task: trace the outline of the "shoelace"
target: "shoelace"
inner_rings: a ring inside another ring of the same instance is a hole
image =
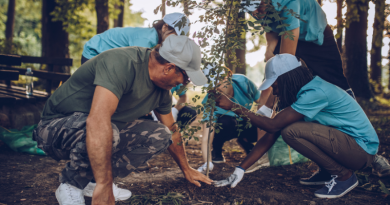
[[[328,195],[330,192],[337,183],[336,184],[335,179],[339,176],[335,175],[331,175],[332,179],[328,182],[325,183],[325,185],[328,189]]]

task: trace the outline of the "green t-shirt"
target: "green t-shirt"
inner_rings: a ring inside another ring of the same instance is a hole
[[[85,63],[60,87],[53,94],[46,103],[42,115],[42,120],[64,117],[70,115],[75,112],[80,112],[89,113],[91,108],[92,101],[96,85],[101,86],[111,91],[118,97],[119,101],[117,108],[112,117],[112,122],[116,124],[121,130],[127,122],[131,122],[148,113],[152,110],[155,110],[161,114],[168,114],[171,110],[172,99],[170,91],[158,87],[151,81],[148,68],[149,56],[151,52],[150,48],[134,47],[126,47],[122,48],[117,48],[106,51],[91,59]]]

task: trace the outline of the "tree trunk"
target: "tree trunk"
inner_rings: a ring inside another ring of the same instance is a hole
[[[365,99],[369,99],[373,97],[368,79],[367,58],[367,21],[368,0],[347,0],[347,18],[345,36],[345,44],[346,66],[345,74],[350,85],[354,92],[356,96]]]
[[[343,37],[343,19],[342,12],[344,0],[337,0],[337,30],[336,39],[338,47],[341,54],[343,51],[342,45]]]
[[[317,0],[317,2],[318,2],[321,7],[322,5],[322,0]]]
[[[188,16],[192,14],[189,12],[188,3],[189,5],[189,0],[183,0],[183,8],[184,14]]]
[[[42,46],[42,57],[55,58],[69,58],[69,41],[68,34],[63,28],[63,21],[57,21],[53,22],[53,16],[49,14],[54,11],[54,10],[57,5],[55,1],[51,0],[42,0],[42,41],[41,39]],[[66,73],[70,73],[70,68],[67,66],[55,66],[47,65],[46,70],[50,71]],[[57,87],[59,82],[53,82],[50,80],[48,80],[46,86],[46,90],[50,95],[52,86]]]
[[[97,15],[97,34],[101,33],[105,31],[109,28],[109,19],[108,0],[95,0],[95,7]]]
[[[15,12],[15,0],[9,0],[8,7],[7,15],[6,28],[5,33],[6,39],[11,45],[12,43],[14,30]]]
[[[371,55],[371,71],[370,76],[372,81],[375,82],[375,88],[374,92],[379,94],[382,90],[381,82],[382,74],[382,53],[381,51],[383,42],[383,36],[385,17],[385,0],[376,0],[375,3],[375,17],[373,27],[374,31],[373,32],[372,44]]]
[[[124,0],[121,0],[121,4],[119,5],[115,5],[115,8],[120,10],[120,14],[119,12],[117,19],[114,20],[114,27],[123,27],[124,23],[123,24],[124,18],[124,4],[125,4]]]
[[[166,11],[166,0],[162,0],[162,4],[161,8],[162,14],[162,19],[165,15]]]
[[[236,67],[235,71],[238,73],[245,75],[246,73],[246,60],[245,56],[246,52],[246,33],[244,30],[241,34],[241,38],[243,42],[244,48],[242,49],[236,49],[236,55],[237,59],[240,63],[240,65]],[[244,12],[240,12],[238,15],[238,19],[243,18],[245,19],[245,14]]]

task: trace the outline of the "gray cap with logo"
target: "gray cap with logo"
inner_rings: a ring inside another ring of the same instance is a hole
[[[190,79],[194,84],[199,86],[203,85],[207,83],[207,79],[206,77],[200,68],[201,62],[201,53],[200,48],[194,41],[190,39],[186,36],[169,35],[162,44],[162,45],[159,51],[160,55],[169,62],[173,63],[181,69],[185,70]]]

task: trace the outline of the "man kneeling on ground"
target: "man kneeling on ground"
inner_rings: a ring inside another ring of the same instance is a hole
[[[225,109],[233,110],[237,114],[247,116],[252,124],[268,132],[257,143],[250,153],[228,179],[215,182],[216,187],[230,185],[234,188],[242,178],[245,170],[260,158],[275,142],[277,138],[281,135],[286,143],[297,151],[317,164],[321,169],[311,177],[301,179],[300,183],[304,185],[327,185],[315,192],[315,196],[322,198],[335,198],[343,196],[358,185],[357,177],[353,171],[361,169],[371,165],[378,150],[379,141],[376,132],[362,109],[356,101],[344,90],[324,80],[317,76],[313,76],[304,63],[291,54],[279,54],[269,60],[266,65],[265,75],[266,79],[260,87],[260,91],[272,86],[273,94],[279,97],[278,107],[282,109],[273,119],[252,113],[243,107],[235,104],[222,93],[219,102],[219,106]]]
[[[201,59],[200,49],[189,37],[170,35],[161,46],[152,50],[140,47],[129,47],[112,49],[102,53],[85,63],[72,75],[70,79],[54,92],[45,105],[41,120],[34,132],[34,137],[38,142],[38,146],[56,160],[70,160],[62,171],[60,178],[61,184],[55,193],[60,205],[85,205],[83,195],[92,196],[92,204],[115,204],[115,200],[127,200],[131,195],[130,191],[116,187],[113,183],[113,177],[124,177],[130,174],[134,169],[154,156],[159,154],[168,149],[170,153],[181,169],[186,179],[199,187],[201,181],[211,185],[212,180],[192,168],[188,164],[180,134],[174,122],[171,112],[171,99],[170,89],[180,84],[187,84],[190,78],[195,85],[204,85],[208,81],[200,69]],[[136,120],[147,113],[153,109],[162,124],[151,120]]]

